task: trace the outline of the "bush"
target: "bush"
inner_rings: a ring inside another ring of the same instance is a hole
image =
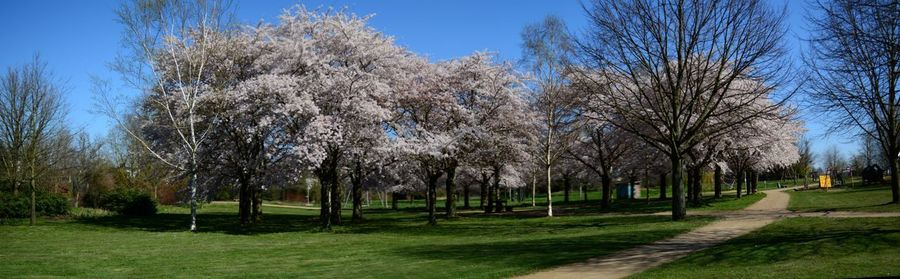
[[[149,194],[133,189],[123,188],[119,188],[102,194],[99,199],[100,208],[104,209],[124,215],[131,216],[144,216],[153,215],[157,213],[156,201],[153,200]]]
[[[31,198],[30,193],[22,193],[18,195],[14,195],[7,193],[0,193],[0,218],[4,219],[13,218],[26,218],[30,217],[30,204]],[[69,204],[66,198],[58,195],[46,193],[38,193],[35,198],[35,210],[37,215],[46,216],[52,216],[63,215],[67,213]]]

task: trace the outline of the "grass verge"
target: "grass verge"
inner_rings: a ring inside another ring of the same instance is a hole
[[[631,278],[834,278],[893,277],[900,276],[900,267],[897,263],[900,257],[900,218],[790,218],[778,222],[744,236],[729,241],[723,244],[634,276]]]

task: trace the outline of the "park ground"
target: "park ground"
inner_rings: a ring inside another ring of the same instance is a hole
[[[14,222],[0,225],[0,278],[80,277],[84,278],[195,277],[462,278],[502,278],[542,271],[607,255],[679,235],[714,222],[718,217],[702,212],[735,212],[763,198],[761,193],[737,200],[730,196],[717,200],[708,199],[685,221],[672,221],[664,214],[654,214],[668,209],[669,202],[652,200],[616,201],[610,211],[598,211],[595,193],[590,193],[586,202],[576,198],[564,205],[559,194],[555,195],[554,206],[560,216],[549,218],[540,216],[544,205],[519,207],[512,213],[486,215],[473,210],[461,210],[458,218],[440,221],[438,226],[427,226],[421,209],[409,208],[398,211],[373,208],[365,211],[366,221],[337,226],[330,233],[317,230],[318,211],[309,209],[265,206],[263,224],[241,229],[236,216],[237,208],[231,204],[207,204],[200,209],[200,233],[185,232],[189,213],[182,207],[163,207],[160,213],[153,217],[129,218],[79,211],[72,217],[42,219],[37,227]],[[781,219],[761,229],[635,275],[639,278],[670,278],[797,277],[816,278],[900,276],[900,218],[844,218],[798,217]],[[890,203],[890,190],[883,185],[840,188],[829,190],[790,191],[789,211],[814,214],[836,211],[871,212],[900,212],[900,206]]]

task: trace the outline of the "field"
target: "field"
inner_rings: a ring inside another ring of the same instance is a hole
[[[722,245],[701,252],[637,275],[631,278],[848,278],[900,276],[900,248],[900,218],[790,218],[778,222],[750,234],[733,239]]]
[[[802,191],[791,192],[790,210],[808,212],[831,211],[855,211],[878,212],[896,212],[900,211],[900,204],[891,204],[891,189],[886,185],[865,185],[860,184],[850,187],[837,187],[827,191],[819,189]]]
[[[568,203],[562,203],[562,193],[554,194],[555,218],[544,217],[546,197],[539,197],[537,206],[531,208],[529,199],[521,202],[514,213],[484,214],[476,209],[459,211],[459,217],[451,219],[440,218],[438,226],[427,226],[419,201],[412,201],[397,211],[381,208],[377,205],[365,210],[365,221],[336,226],[330,233],[317,229],[318,210],[265,206],[263,223],[243,229],[238,223],[235,204],[224,203],[204,204],[199,211],[200,233],[186,232],[189,217],[187,208],[166,206],[154,217],[129,218],[80,209],[68,217],[41,219],[38,226],[26,226],[23,222],[0,225],[0,278],[44,277],[109,278],[155,277],[225,277],[448,278],[504,278],[577,262],[678,235],[713,221],[713,217],[690,216],[686,221],[674,222],[666,215],[649,214],[671,210],[671,200],[614,200],[611,209],[599,210],[599,193],[589,192],[588,201],[574,198]],[[826,277],[897,276],[900,272],[894,263],[900,258],[900,218],[789,218],[718,246],[634,276],[638,278]],[[882,205],[889,197],[889,189],[882,185],[846,189],[791,191],[791,208],[803,211],[840,210],[897,211],[896,205]],[[763,192],[736,200],[731,192],[721,199],[706,197],[700,207],[689,207],[689,212],[739,210],[765,197]],[[349,210],[344,210],[344,219],[349,220]]]
[[[676,235],[706,223],[712,219],[695,217],[683,222],[673,222],[666,216],[606,216],[583,214],[550,218],[521,215],[494,215],[466,214],[454,220],[441,220],[438,226],[426,226],[424,214],[414,211],[369,210],[363,223],[339,226],[332,232],[318,232],[316,210],[264,207],[264,224],[248,229],[241,229],[237,222],[236,207],[232,205],[205,205],[199,217],[200,233],[185,232],[188,216],[185,209],[168,207],[155,217],[138,219],[109,216],[41,221],[38,226],[0,225],[0,278],[33,277],[129,278],[136,277],[248,277],[427,278],[495,278],[527,273],[534,270],[582,260]]]

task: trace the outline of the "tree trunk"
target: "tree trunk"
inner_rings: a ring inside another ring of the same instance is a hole
[[[341,197],[340,180],[340,176],[339,169],[335,161],[332,166],[332,171],[330,187],[331,187],[330,195],[331,201],[331,223],[334,225],[342,225],[342,204]]]
[[[564,203],[569,203],[570,199],[569,200],[571,189],[570,177],[568,175],[564,175],[563,179],[564,187]]]
[[[480,194],[480,198],[479,202],[480,206],[480,209],[485,210],[486,210],[486,206],[490,204],[486,204],[487,194],[488,181],[487,180],[487,174],[483,172],[481,174],[481,180],[479,180]]]
[[[482,207],[485,213],[489,213],[493,212],[493,203],[494,199],[493,190],[488,177],[486,173],[482,173],[482,195],[481,199],[482,203]]]
[[[439,176],[434,174],[430,174],[428,178],[428,188],[427,199],[428,201],[427,205],[428,217],[428,225],[436,225],[437,223],[435,213],[436,193],[437,181]]]
[[[666,189],[667,191],[666,182],[666,178],[667,174],[665,173],[661,173],[659,179],[660,190],[659,199],[664,201],[667,197],[666,196]]]
[[[320,186],[320,216],[321,228],[324,230],[331,230],[331,209],[330,202],[331,200],[330,185],[332,182],[331,176],[334,175],[332,172],[330,167],[324,166],[325,169],[320,169],[317,173],[319,178]]]
[[[464,208],[467,209],[471,209],[470,204],[470,185],[467,185],[463,187],[464,197]]]
[[[362,189],[363,185],[362,170],[358,164],[356,177],[353,182],[352,189],[352,200],[353,204],[351,220],[355,222],[361,221],[363,220],[362,203]]]
[[[601,192],[602,190],[601,199],[601,209],[609,209],[611,205],[611,177],[607,174],[601,175]]]
[[[190,174],[189,183],[190,194],[191,220],[190,231],[195,232],[197,231],[197,221],[196,223],[197,209],[197,173],[196,164],[195,162],[190,165],[189,176]]]
[[[686,210],[685,195],[681,178],[682,176],[682,158],[676,154],[670,156],[672,168],[672,187],[673,191],[672,206],[672,216],[673,220],[683,220],[686,216]]]
[[[636,178],[633,174],[629,176],[629,189],[632,194],[631,197],[632,201],[637,196],[636,189]]]
[[[744,180],[745,174],[743,170],[738,170],[736,173],[736,183],[735,181],[736,187],[736,198],[741,198],[742,193],[741,193]]]
[[[702,201],[702,170],[699,166],[694,169],[694,186],[693,184],[694,189],[693,193],[694,193],[693,201],[695,205],[696,206],[700,206],[700,205]]]
[[[900,203],[900,175],[898,175],[898,170],[900,170],[900,167],[898,167],[898,162],[896,158],[893,158],[888,160],[889,167],[891,172],[891,179],[892,203]],[[890,156],[893,157],[893,155]]]
[[[454,195],[456,191],[455,178],[456,164],[452,164],[445,170],[447,174],[445,182],[446,199],[445,204],[445,212],[446,218],[452,218],[456,217],[456,213],[455,200]]]
[[[395,192],[392,192],[391,208],[394,210],[397,210],[398,208],[398,198],[399,194]]]
[[[258,185],[254,185],[251,187],[252,199],[252,205],[251,220],[253,223],[257,223],[261,221],[261,214],[262,216],[261,207],[261,202],[262,204],[261,195],[261,187]]]
[[[757,171],[753,170],[755,171],[751,171],[751,176],[750,185],[751,187],[747,188],[752,190],[748,192],[751,194],[755,194],[757,192],[758,178],[759,175]]]
[[[239,213],[240,223],[242,226],[246,226],[250,224],[250,210],[251,206],[250,201],[249,181],[245,178],[241,178],[243,179],[239,179]]]
[[[695,178],[692,166],[686,168],[687,182],[687,200],[690,202],[691,206],[697,206],[694,202],[694,194],[695,186],[694,188]]]
[[[33,174],[29,182],[31,191],[30,208],[30,225],[33,225],[32,226],[36,224],[36,194]],[[33,171],[33,166],[32,169]]]
[[[718,199],[719,198],[721,198],[722,194],[722,186],[723,182],[722,175],[722,167],[717,164],[716,164],[714,172],[714,197]]]
[[[552,165],[550,164],[546,164],[547,182],[547,186],[548,212],[548,217],[552,217],[553,216],[552,205],[552,192],[551,169]]]
[[[534,172],[532,175],[532,193],[531,197],[532,207],[535,207],[536,205],[535,197],[536,195],[536,176]]]
[[[500,169],[495,167],[494,172],[492,187],[492,191],[491,196],[494,197],[495,206],[494,207],[494,212],[499,213],[503,211],[502,205],[501,207],[502,202],[500,198]]]
[[[590,189],[584,189],[585,184],[581,184],[579,187],[579,190],[582,196],[584,202],[588,200],[588,190]]]

